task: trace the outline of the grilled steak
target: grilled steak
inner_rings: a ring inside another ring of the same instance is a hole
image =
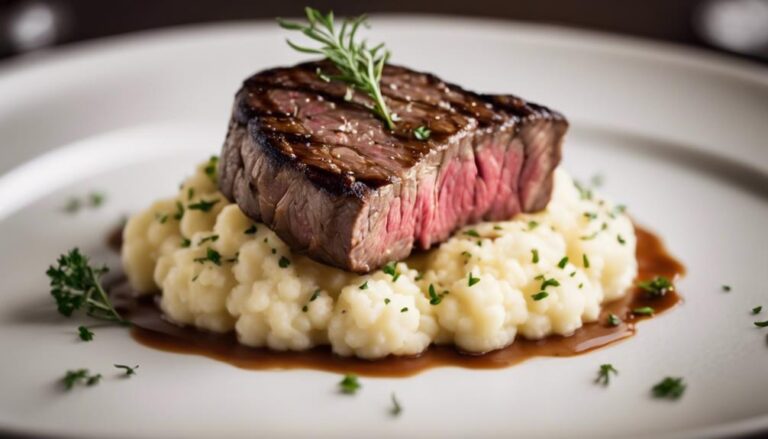
[[[237,94],[220,165],[220,190],[253,219],[265,223],[293,248],[319,261],[355,272],[367,272],[409,255],[414,248],[425,249],[448,238],[458,227],[484,220],[506,220],[521,212],[538,211],[548,204],[553,183],[553,171],[561,159],[561,142],[569,124],[561,114],[511,95],[479,95],[443,81],[434,76],[391,65],[385,67],[381,87],[390,110],[398,115],[395,131],[389,131],[367,106],[370,102],[365,94],[353,92],[340,82],[323,80],[317,72],[333,73],[333,66],[326,62],[312,62],[293,67],[269,69],[248,78]],[[414,130],[423,125],[432,132],[427,140],[417,140]]]

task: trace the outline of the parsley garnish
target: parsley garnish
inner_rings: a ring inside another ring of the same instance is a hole
[[[654,298],[663,297],[668,292],[674,291],[675,289],[674,285],[669,281],[669,279],[663,276],[656,276],[655,278],[649,281],[643,281],[638,283],[637,286],[647,292],[649,296]]]
[[[196,203],[190,204],[186,207],[190,210],[199,210],[203,212],[209,212],[220,200],[218,199],[209,201],[201,200]]]
[[[621,319],[615,314],[611,313],[608,317],[608,324],[611,326],[617,326],[622,323]]]
[[[285,268],[289,266],[291,262],[289,259],[284,256],[281,256],[281,257],[279,260],[278,264],[280,268]]]
[[[185,208],[181,202],[177,201],[176,204],[176,212],[173,217],[175,220],[180,221],[183,217],[185,212]]]
[[[532,256],[532,263],[538,263],[539,261],[539,256],[538,251],[537,249],[533,249],[531,250]]]
[[[560,269],[564,269],[566,266],[569,260],[568,256],[564,257],[559,261],[558,266]]]
[[[349,394],[354,394],[361,388],[361,384],[360,384],[356,375],[352,374],[348,374],[339,382],[339,386],[342,393]]]
[[[382,43],[368,49],[366,40],[355,40],[358,28],[366,23],[366,15],[343,20],[340,30],[337,34],[333,11],[324,14],[314,8],[306,7],[305,12],[309,25],[286,21],[278,19],[279,24],[283,29],[299,31],[307,37],[320,43],[321,48],[312,48],[297,45],[287,39],[288,46],[299,52],[324,56],[332,62],[338,71],[337,75],[327,75],[318,69],[318,76],[325,81],[339,81],[368,95],[371,100],[371,109],[386,125],[390,130],[394,129],[395,114],[391,114],[382,95],[380,83],[384,66],[390,55]]]
[[[652,388],[653,396],[657,398],[665,398],[675,400],[681,397],[686,388],[686,385],[681,377],[676,378],[670,377],[666,377]]]
[[[206,251],[206,256],[193,259],[196,263],[204,263],[208,260],[218,266],[221,266],[221,254],[215,250],[209,247]]]
[[[408,307],[404,307],[399,311],[402,313],[406,312],[408,311]]]
[[[361,290],[364,290],[368,289],[368,283],[367,279],[364,283],[359,286],[360,291]]]
[[[106,197],[103,193],[99,192],[91,192],[88,196],[89,203],[91,207],[100,207],[104,202],[106,198]]]
[[[583,254],[583,265],[585,269],[591,268],[590,267],[590,262],[586,254]]]
[[[722,287],[723,291],[728,292],[732,291],[731,290],[731,286],[727,285],[723,285]]]
[[[74,311],[84,308],[89,316],[100,319],[122,323],[127,323],[114,308],[100,282],[101,276],[109,271],[105,265],[97,269],[91,266],[87,257],[81,254],[78,248],[73,248],[68,254],[59,256],[57,267],[50,266],[46,273],[50,280],[51,294],[55,299],[59,313],[70,318]]]
[[[480,238],[480,234],[474,229],[470,229],[466,231],[465,230],[464,235]]]
[[[553,278],[545,279],[542,274],[541,277],[542,283],[540,288],[543,292],[548,286],[553,286],[555,287],[560,286],[560,282]]]
[[[388,298],[385,298],[384,301],[385,305],[387,305],[392,301]]]
[[[768,327],[768,320],[760,322],[754,322],[754,325],[761,328]]]
[[[645,307],[635,308],[632,311],[633,314],[638,315],[650,316],[654,314],[655,310],[652,307],[646,306]]]
[[[540,224],[536,221],[532,220],[527,223],[529,232],[531,230],[532,230],[536,229],[539,225]]]
[[[129,377],[136,374],[135,369],[136,369],[140,366],[137,365],[133,367],[132,367],[125,365],[118,364],[114,364],[114,367],[119,369],[123,369],[124,371],[124,375],[125,377]]]
[[[432,305],[436,305],[440,304],[442,300],[442,296],[438,295],[433,285],[434,284],[430,284],[428,288],[428,291],[430,299],[430,304]]]
[[[538,301],[542,300],[547,297],[548,297],[549,294],[545,291],[541,291],[531,296],[532,297],[534,301]]]
[[[575,187],[578,191],[581,199],[584,200],[591,200],[593,196],[591,189],[588,188],[582,185],[581,183],[574,179],[573,183]]]
[[[584,211],[583,216],[590,220],[598,219],[597,218],[597,213],[593,212],[585,212]]]
[[[248,235],[252,235],[256,233],[257,231],[257,227],[255,224],[253,225],[247,229],[246,229],[244,233]]]
[[[391,394],[392,407],[390,411],[390,413],[394,416],[398,416],[402,413],[402,408],[399,402],[396,397],[395,393]]]
[[[752,309],[752,314],[756,314],[755,315],[760,313],[762,309],[762,306],[758,306]]]
[[[90,375],[88,369],[68,370],[62,379],[62,383],[64,386],[65,390],[71,390],[77,383],[83,383],[87,386],[92,386],[98,384],[101,378],[101,374]]]
[[[185,248],[187,248],[191,246],[191,240],[190,240],[186,238],[182,238],[182,240],[180,244],[180,247]]]
[[[168,219],[168,215],[155,212],[155,218],[160,224],[164,224],[166,223]]]
[[[621,245],[625,245],[626,241],[625,240],[622,236],[623,235],[619,234],[617,236],[617,240]]]
[[[209,160],[204,169],[204,171],[214,184],[216,184],[218,180],[217,170],[218,166],[219,156],[211,156]]]
[[[597,378],[595,379],[595,383],[600,384],[604,386],[608,385],[610,381],[610,374],[618,375],[618,370],[614,368],[613,364],[602,364],[599,369]]]
[[[470,272],[468,278],[468,286],[471,287],[480,282],[480,278],[476,277],[474,277],[472,272]]]
[[[203,238],[199,241],[198,245],[202,245],[204,243],[209,241],[211,242],[215,242],[219,239],[219,235],[214,234]]]
[[[431,130],[425,126],[422,125],[414,129],[413,132],[415,138],[422,141],[429,139],[429,138],[431,134]]]
[[[396,264],[395,262],[391,262],[382,267],[382,271],[386,274],[392,276],[392,281],[395,282],[397,281],[400,275],[396,268]]]
[[[79,338],[83,341],[92,341],[94,336],[94,333],[88,328],[84,326],[79,326],[78,328]]]

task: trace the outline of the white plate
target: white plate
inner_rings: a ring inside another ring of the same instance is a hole
[[[471,89],[512,92],[562,110],[574,122],[565,149],[565,166],[578,177],[604,174],[608,195],[627,204],[638,221],[658,231],[690,272],[679,286],[687,303],[671,312],[641,325],[637,338],[580,357],[536,359],[508,369],[487,371],[441,368],[406,379],[363,379],[363,390],[353,398],[336,393],[337,375],[313,371],[260,372],[243,370],[203,357],[169,354],[139,346],[120,328],[99,329],[92,343],[75,341],[76,322],[56,317],[43,271],[62,252],[75,245],[115,267],[118,260],[103,247],[103,236],[121,216],[171,192],[193,164],[220,149],[233,92],[244,77],[260,68],[297,61],[274,24],[253,23],[172,30],[88,44],[0,68],[0,172],[15,168],[0,178],[0,430],[11,432],[75,436],[197,437],[228,436],[367,436],[703,437],[768,430],[768,332],[754,327],[750,309],[768,303],[764,280],[768,264],[768,75],[766,70],[676,48],[568,30],[498,22],[422,17],[375,17],[372,40],[385,39],[399,63],[431,71]],[[55,382],[66,370],[84,367],[106,375],[101,385],[62,393]],[[60,211],[67,198],[96,189],[106,191],[109,199],[104,207],[69,217]],[[689,388],[677,403],[651,399],[650,387],[666,375],[684,376]],[[607,389],[591,383],[601,363],[613,363],[621,372]],[[112,363],[141,364],[136,378],[118,379]],[[393,390],[405,409],[398,419],[387,415]],[[721,284],[733,285],[733,292],[723,293]]]

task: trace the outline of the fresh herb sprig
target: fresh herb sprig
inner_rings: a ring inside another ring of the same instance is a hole
[[[124,324],[128,323],[117,311],[112,304],[100,281],[101,276],[108,272],[107,266],[97,267],[91,266],[88,257],[82,254],[78,248],[74,248],[67,253],[60,256],[57,262],[57,266],[50,266],[46,273],[50,280],[51,294],[56,302],[59,313],[65,316],[69,317],[76,311],[84,309],[87,315],[95,318]]]
[[[343,20],[338,32],[332,11],[325,14],[311,7],[304,8],[309,25],[278,19],[279,25],[286,30],[299,31],[307,37],[322,44],[319,48],[315,48],[297,45],[290,40],[285,41],[293,49],[303,53],[322,55],[329,59],[336,67],[338,74],[329,74],[318,70],[318,74],[322,79],[330,81],[340,81],[368,95],[372,101],[372,111],[382,119],[390,130],[394,128],[393,118],[382,95],[380,83],[384,66],[390,56],[390,52],[384,48],[383,42],[369,49],[366,40],[356,40],[357,33],[361,25],[367,25],[365,15]]]
[[[604,386],[608,386],[610,382],[610,378],[611,374],[618,375],[618,370],[611,364],[602,364],[599,369],[598,374],[595,380],[595,384],[600,384]]]

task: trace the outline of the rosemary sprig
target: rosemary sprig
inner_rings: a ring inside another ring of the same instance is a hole
[[[309,38],[322,44],[320,48],[314,48],[297,45],[290,40],[285,41],[293,49],[303,53],[322,55],[329,59],[339,71],[339,75],[329,75],[319,70],[317,72],[321,79],[330,81],[335,80],[341,81],[358,90],[367,94],[373,102],[372,111],[382,119],[390,130],[394,128],[394,122],[381,93],[380,82],[384,65],[390,56],[390,52],[384,48],[384,42],[369,49],[366,40],[355,40],[357,32],[361,25],[367,26],[366,15],[345,19],[337,33],[332,10],[325,14],[311,7],[306,7],[305,12],[309,25],[277,19],[280,26],[286,30],[299,31]]]

